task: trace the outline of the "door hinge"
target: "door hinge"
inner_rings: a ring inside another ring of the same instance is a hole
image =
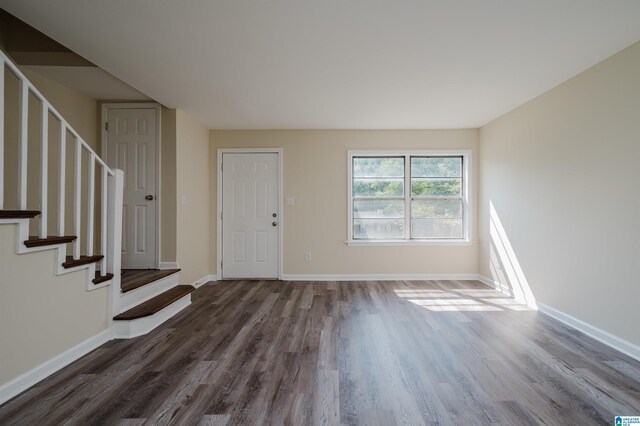
[[[105,131],[107,131],[108,133],[109,127],[109,123],[107,122],[105,122]]]
[[[223,163],[221,162],[220,166],[222,166],[220,168],[222,172],[223,170]]]
[[[221,221],[223,218],[223,214],[221,211],[220,217]]]
[[[220,267],[222,270],[223,268],[223,263],[221,260]]]

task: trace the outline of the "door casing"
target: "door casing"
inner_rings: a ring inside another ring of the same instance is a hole
[[[155,268],[160,270],[161,260],[161,237],[160,228],[162,223],[160,206],[162,201],[161,196],[162,190],[160,177],[161,177],[162,140],[161,129],[161,105],[157,103],[145,103],[103,103],[101,106],[101,123],[100,127],[101,143],[101,156],[106,160],[108,138],[106,127],[109,109],[155,109],[157,118],[156,123],[156,157],[155,172],[156,188],[155,202],[156,225],[155,231],[156,243],[156,251]]]
[[[216,228],[217,250],[216,268],[217,280],[222,280],[222,270],[221,266],[223,261],[222,248],[222,200],[223,194],[222,169],[223,153],[244,153],[249,154],[272,153],[276,153],[278,157],[278,183],[277,183],[279,195],[278,206],[279,210],[278,243],[278,280],[282,280],[283,268],[283,228],[284,224],[283,191],[283,152],[282,148],[238,148],[234,149],[226,148],[217,149],[217,180],[216,184],[217,190]]]

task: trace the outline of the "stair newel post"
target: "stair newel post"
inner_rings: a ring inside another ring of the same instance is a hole
[[[60,120],[59,148],[58,185],[58,236],[64,236],[65,228],[65,192],[66,164],[66,125],[64,121]]]
[[[82,145],[79,137],[75,135],[75,151],[74,160],[75,164],[74,173],[74,213],[73,217],[74,229],[74,233],[77,238],[73,244],[73,259],[80,259],[81,225],[81,186],[82,176],[81,163]]]
[[[107,203],[108,207],[107,218],[107,249],[105,254],[106,258],[106,273],[111,273],[114,275],[111,286],[111,294],[110,301],[112,314],[109,318],[119,313],[120,306],[121,284],[121,264],[122,230],[123,196],[124,173],[122,170],[114,169],[113,174],[108,177]]]
[[[4,110],[5,72],[5,62],[4,55],[0,51],[0,210],[4,210]]]
[[[107,272],[107,264],[109,255],[107,242],[108,236],[107,216],[108,214],[108,182],[107,184],[108,174],[106,166],[102,165],[101,172],[101,189],[100,193],[101,199],[101,217],[100,221],[101,227],[101,237],[100,241],[101,247],[101,254],[104,256],[102,260],[101,275],[105,275]]]
[[[27,177],[28,155],[28,112],[29,84],[24,79],[20,79],[19,111],[20,109],[18,142],[19,146],[18,151],[18,210],[27,210]]]
[[[40,151],[40,213],[40,227],[39,234],[40,238],[47,238],[48,212],[48,121],[49,109],[47,103],[43,97],[41,100],[41,116],[40,139],[41,146]]]

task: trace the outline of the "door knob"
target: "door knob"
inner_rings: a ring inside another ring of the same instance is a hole
[[[277,226],[277,222],[275,220],[272,224],[273,227]]]
[[[154,199],[154,196],[152,195],[146,195],[145,198],[145,200],[149,200],[150,201]]]

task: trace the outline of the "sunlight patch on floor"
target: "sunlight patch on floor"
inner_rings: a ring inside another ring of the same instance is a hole
[[[425,309],[435,312],[453,312],[457,311],[484,312],[492,312],[508,310],[515,311],[522,311],[535,310],[533,308],[524,303],[493,289],[461,289],[458,288],[446,290],[434,289],[422,290],[400,289],[393,290],[397,296]]]

